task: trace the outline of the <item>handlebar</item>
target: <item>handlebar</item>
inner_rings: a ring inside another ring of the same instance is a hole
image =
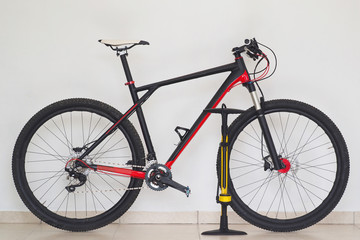
[[[246,52],[247,55],[254,60],[254,61],[258,59],[258,58],[260,54],[261,56],[262,52],[259,48],[258,44],[255,38],[251,39],[245,39],[245,45],[244,45],[240,47],[236,47],[232,49],[234,55],[240,54],[244,52]]]

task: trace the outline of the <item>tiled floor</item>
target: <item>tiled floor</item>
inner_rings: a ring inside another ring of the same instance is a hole
[[[179,239],[183,240],[204,239],[214,240],[221,239],[225,240],[238,239],[251,240],[255,239],[258,240],[263,239],[270,240],[274,239],[281,240],[295,240],[299,239],[304,240],[360,240],[360,226],[350,225],[317,225],[301,231],[290,233],[274,233],[259,229],[250,225],[231,225],[230,229],[246,231],[248,235],[244,236],[202,236],[201,232],[218,228],[218,225],[200,224],[202,225],[190,224],[171,224],[167,225],[161,224],[112,224],[98,230],[84,233],[72,233],[53,228],[45,224],[0,224],[0,240],[56,240],[65,239],[78,240],[82,239],[90,240],[94,239],[109,240],[119,240],[123,239],[130,240],[134,239],[157,240],[175,240]]]

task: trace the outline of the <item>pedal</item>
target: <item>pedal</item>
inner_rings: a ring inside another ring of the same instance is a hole
[[[190,188],[187,186],[185,190],[186,190],[185,193],[188,198],[191,192]]]
[[[188,198],[191,192],[190,188],[187,185],[186,187],[176,182],[170,178],[166,176],[161,176],[159,180],[159,182],[163,183],[169,186],[182,192],[186,194],[186,195]]]

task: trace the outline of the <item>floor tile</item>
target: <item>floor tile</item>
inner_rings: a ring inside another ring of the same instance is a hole
[[[74,233],[70,232],[55,232],[51,231],[43,232],[39,231],[41,232],[34,232],[26,238],[23,240],[70,240],[68,239],[75,240],[94,240],[98,239],[105,240],[112,240],[114,236],[114,234],[103,232],[95,232],[97,231],[89,232]]]
[[[360,229],[354,225],[316,225],[300,231],[285,234],[285,238],[291,240],[303,239],[312,240],[323,240],[321,239],[328,240],[360,240]]]
[[[131,225],[120,225],[113,239],[123,240],[122,239],[130,240],[134,239],[161,240],[178,240],[176,239],[182,240],[186,239],[187,240],[198,240],[199,236],[198,225],[194,224],[149,224],[146,225],[142,224],[135,224]]]
[[[20,240],[24,239],[28,236],[33,232],[39,229],[39,224],[0,224],[0,240],[6,239],[7,240],[9,239],[14,240]]]
[[[34,231],[24,240],[70,240],[68,239],[75,240],[80,240],[84,239],[91,240],[95,239],[108,240],[112,240],[115,234],[117,229],[119,228],[119,224],[111,224],[102,228],[95,230],[87,232],[71,232],[55,228],[44,223],[40,224],[36,231]]]
[[[276,233],[263,230],[251,225],[247,224],[231,224],[228,229],[242,231],[247,233],[247,235],[238,235],[232,236],[222,235],[218,236],[200,235],[200,239],[205,240],[216,240],[220,239],[221,240],[236,239],[253,240],[257,239],[257,240],[261,239],[272,240],[278,239],[276,240],[285,240],[284,235],[283,233]],[[219,229],[219,225],[217,224],[206,224],[202,225],[199,225],[199,230],[200,234],[205,231]]]

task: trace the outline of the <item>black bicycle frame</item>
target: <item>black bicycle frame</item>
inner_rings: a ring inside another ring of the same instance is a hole
[[[231,72],[205,108],[206,109],[215,108],[227,93],[237,84],[242,84],[247,87],[250,93],[255,90],[255,88],[250,80],[250,78],[244,62],[239,52],[235,52],[235,62],[221,66],[205,70],[182,76],[154,83],[139,87],[135,87],[134,81],[133,81],[126,57],[128,57],[126,53],[119,55],[125,72],[127,82],[134,105],[114,124],[79,157],[81,160],[100,144],[107,136],[111,134],[122,121],[132,115],[136,111],[148,152],[147,160],[155,160],[156,156],[141,106],[155,91],[161,87],[181,82],[195,79],[224,72]],[[203,111],[189,130],[182,138],[178,145],[167,161],[165,165],[170,168],[210,115],[212,113]],[[120,170],[115,172],[122,174],[129,175],[134,177],[143,178],[142,174],[139,175]],[[143,91],[147,91],[139,98],[138,93]],[[140,173],[137,171],[129,171],[134,172]]]

